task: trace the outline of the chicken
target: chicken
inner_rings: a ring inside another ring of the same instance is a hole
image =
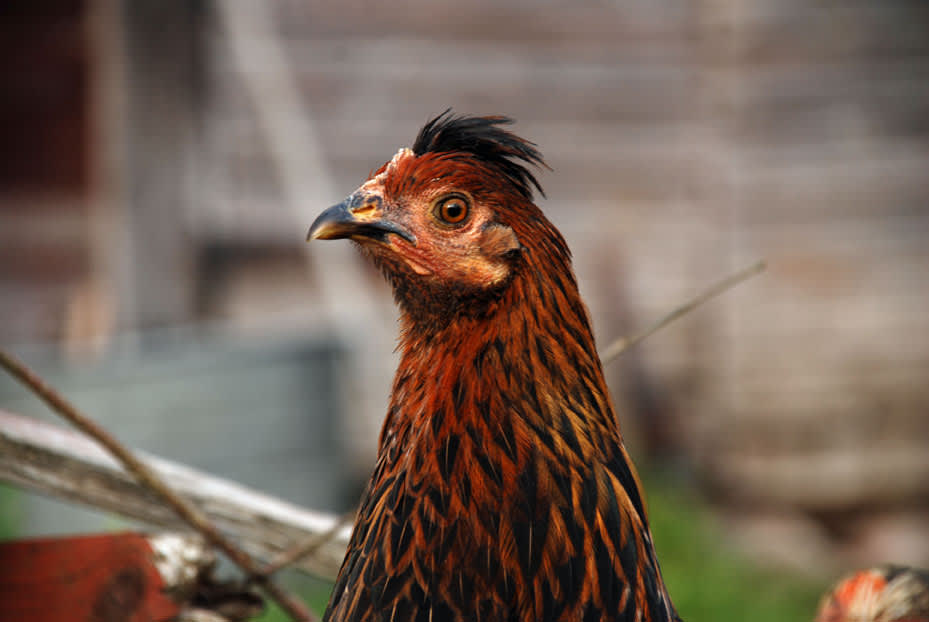
[[[929,622],[929,571],[899,566],[889,565],[858,571],[842,579],[822,600],[815,622]]]
[[[351,239],[385,273],[400,309],[400,361],[380,439],[376,466],[361,503],[350,543],[324,619],[328,620],[678,621],[661,575],[649,529],[640,482],[622,440],[564,238],[533,202],[533,191],[542,189],[528,166],[546,166],[536,146],[502,128],[510,118],[453,116],[448,110],[422,127],[411,149],[403,148],[343,202],[324,211],[313,224],[307,239]]]

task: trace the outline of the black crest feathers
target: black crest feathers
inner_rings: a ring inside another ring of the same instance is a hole
[[[544,197],[544,192],[534,175],[523,163],[548,168],[535,144],[523,139],[499,127],[513,123],[513,119],[502,116],[456,116],[448,109],[431,120],[420,130],[411,150],[418,156],[429,153],[463,152],[471,155],[500,172],[527,199],[532,200],[533,186]]]

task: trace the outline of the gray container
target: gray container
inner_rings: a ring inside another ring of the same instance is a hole
[[[121,341],[109,354],[92,363],[66,363],[51,347],[13,349],[70,400],[125,444],[224,477],[286,500],[319,510],[340,510],[345,470],[338,434],[338,422],[342,412],[340,379],[345,353],[332,341],[295,338],[270,342],[218,336],[204,337],[185,331],[169,331]],[[22,535],[60,534],[111,529],[121,524],[114,517],[29,493],[15,494]],[[0,373],[0,408],[68,425],[9,376]]]

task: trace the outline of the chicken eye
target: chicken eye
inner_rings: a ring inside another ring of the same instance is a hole
[[[462,197],[456,196],[442,198],[437,204],[435,212],[438,219],[447,224],[458,224],[462,222],[466,219],[469,210],[467,202]]]

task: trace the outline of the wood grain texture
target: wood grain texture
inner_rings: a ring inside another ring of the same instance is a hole
[[[185,525],[158,499],[141,487],[100,448],[78,433],[47,423],[0,411],[0,480],[28,489],[115,513],[151,525],[185,530]],[[307,510],[228,481],[181,465],[139,452],[140,456],[180,494],[197,504],[220,529],[237,540],[245,550],[266,560],[309,537],[326,532],[337,521],[337,517]],[[318,576],[332,578],[338,569],[348,537],[348,528],[324,546],[310,559],[300,562],[297,567]]]

